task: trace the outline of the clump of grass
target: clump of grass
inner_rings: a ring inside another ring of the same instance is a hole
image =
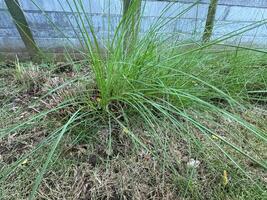
[[[15,77],[14,77],[17,82],[18,80],[18,83],[23,85],[27,88],[30,88],[36,86],[41,83],[43,82],[43,74],[41,70],[41,69],[38,68],[38,66],[32,64],[34,63],[29,63],[26,67],[21,64],[17,57],[15,64],[15,74],[14,72]]]
[[[35,158],[30,166],[36,174],[29,197],[33,199],[38,193],[38,189],[45,175],[60,154],[64,136],[71,138],[70,144],[85,143],[95,145],[100,139],[105,146],[101,149],[100,158],[108,171],[111,165],[118,156],[122,160],[130,154],[134,158],[141,154],[143,166],[149,160],[148,168],[155,167],[154,181],[152,169],[150,179],[142,184],[147,185],[151,182],[154,187],[158,182],[163,182],[163,193],[174,193],[176,187],[180,198],[197,198],[206,193],[206,188],[201,186],[201,178],[210,173],[216,177],[214,184],[221,185],[210,190],[222,192],[229,186],[221,181],[224,171],[235,173],[232,178],[237,181],[241,177],[256,185],[257,193],[263,194],[264,190],[262,182],[255,178],[248,163],[252,163],[262,169],[267,169],[262,150],[257,148],[257,142],[266,145],[266,136],[265,129],[250,122],[243,117],[243,113],[247,111],[250,99],[263,100],[264,96],[260,98],[250,96],[251,91],[266,91],[266,85],[264,81],[266,70],[246,59],[247,55],[255,56],[255,63],[262,55],[243,52],[242,48],[238,53],[212,52],[208,47],[216,44],[232,34],[211,43],[189,48],[184,48],[185,44],[179,42],[167,43],[172,38],[163,38],[158,32],[167,22],[163,20],[155,23],[144,36],[134,35],[129,46],[128,41],[129,31],[126,27],[137,27],[140,22],[140,17],[135,17],[137,25],[133,24],[131,14],[140,9],[139,4],[134,4],[130,7],[118,26],[113,37],[105,43],[100,42],[96,35],[91,22],[87,15],[82,1],[75,1],[69,4],[72,12],[77,14],[75,18],[80,30],[85,49],[84,54],[90,62],[91,76],[83,82],[88,88],[81,93],[73,95],[70,99],[62,100],[55,106],[19,122],[11,127],[4,127],[0,131],[0,138],[5,138],[18,132],[32,128],[44,119],[58,122],[55,129],[30,152],[3,168],[1,176],[2,181],[11,180],[13,175],[19,168],[25,159]],[[61,119],[55,118],[52,114],[71,107],[71,111]],[[47,156],[41,159],[34,157],[34,153],[44,148]],[[98,191],[94,192],[90,189],[92,197],[101,198],[111,198],[115,193],[100,197]],[[62,85],[51,89],[46,97],[62,89]],[[133,197],[133,193],[129,196],[123,192],[118,192],[120,197]],[[200,163],[201,168],[188,164],[192,160],[196,163]],[[126,142],[131,148],[124,147],[118,148]],[[71,80],[63,85],[71,85],[75,80]],[[154,192],[160,192],[161,188],[154,188]],[[17,78],[21,79],[21,69]],[[153,193],[146,196],[148,198],[153,197]],[[207,194],[207,198],[212,198],[212,194]],[[105,134],[99,134],[104,128]],[[249,143],[255,139],[256,143]],[[129,166],[133,165],[131,161]]]

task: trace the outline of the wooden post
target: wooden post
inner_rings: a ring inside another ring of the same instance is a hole
[[[204,43],[209,41],[211,37],[214,25],[214,23],[216,12],[218,1],[219,0],[211,0],[208,11],[206,22],[205,28],[202,40]]]
[[[38,54],[39,56],[39,50],[35,42],[31,31],[26,20],[26,18],[22,10],[18,1],[19,0],[5,0],[5,2],[10,13],[16,26],[19,33],[31,57],[36,57]]]

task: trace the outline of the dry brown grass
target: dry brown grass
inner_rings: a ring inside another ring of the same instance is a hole
[[[154,139],[140,123],[136,123],[132,131],[144,141],[148,147],[154,150],[155,154],[150,154],[144,149],[136,147],[132,140],[127,137],[123,130],[116,128],[112,131],[112,141],[111,148],[108,148],[109,129],[105,126],[97,131],[87,130],[95,133],[89,137],[92,141],[73,142],[79,132],[78,128],[63,139],[60,150],[55,158],[55,163],[50,167],[43,180],[39,190],[37,199],[69,199],[73,200],[100,199],[159,199],[173,200],[178,199],[246,199],[264,199],[263,195],[251,184],[250,180],[239,173],[234,167],[227,164],[225,156],[220,155],[219,151],[213,148],[199,131],[187,124],[188,130],[183,134],[194,134],[206,147],[193,149],[192,141],[186,140],[180,136],[175,137],[169,132],[182,130],[173,129],[169,124],[155,128],[167,142],[169,147],[164,150],[156,148]],[[18,115],[12,116],[6,112],[7,116],[2,116],[5,121],[0,121],[1,129],[9,124],[6,120],[20,121],[45,109],[54,108],[67,99],[78,94],[75,92],[83,90],[79,84],[71,84],[50,94],[40,102],[36,104],[35,99],[45,94],[52,89],[60,86],[77,75],[72,73],[66,73],[43,75],[44,71],[23,71],[23,79],[29,79],[32,84],[27,84],[27,89],[23,88],[14,98],[9,100],[6,109],[13,109]],[[0,169],[4,169],[13,163],[26,153],[33,149],[48,136],[51,131],[60,125],[61,117],[72,110],[62,110],[63,114],[53,116],[47,122],[34,124],[31,128],[15,134],[7,138],[0,140]],[[1,186],[0,193],[3,199],[27,199],[39,168],[43,162],[49,146],[45,146],[20,165],[19,170],[6,180],[6,184]],[[234,122],[203,112],[199,120],[222,136],[226,136],[226,132],[231,130],[247,138],[249,134]],[[245,119],[267,131],[267,120],[266,107],[256,105],[242,115]],[[267,184],[267,174],[257,166],[250,165],[251,176],[261,180],[262,184]],[[265,149],[266,145],[257,140],[250,140],[251,145],[266,159]],[[18,91],[18,86],[10,76],[1,78],[7,85],[14,87],[14,91]],[[222,181],[223,170],[227,170],[230,178],[230,186],[224,187]],[[188,164],[191,159],[199,161],[199,165],[192,168]],[[217,123],[210,124],[206,121],[207,117],[216,118]],[[5,87],[6,96],[13,97],[14,93]],[[211,148],[209,154],[205,153],[207,147]]]

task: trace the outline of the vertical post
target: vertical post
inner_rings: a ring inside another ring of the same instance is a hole
[[[132,1],[133,0],[123,0],[123,16],[125,16],[129,8]]]
[[[139,30],[140,20],[141,0],[123,0],[123,10],[124,30],[124,48],[127,53],[135,43],[137,39]]]
[[[207,16],[205,28],[202,40],[204,42],[208,42],[210,40],[212,33],[214,25],[214,23],[216,12],[218,1],[219,0],[211,0],[210,3]]]
[[[31,57],[35,57],[39,52],[39,50],[33,38],[32,32],[31,31],[26,20],[26,18],[22,10],[18,1],[19,0],[5,0],[5,2],[10,13],[16,26],[19,33]]]

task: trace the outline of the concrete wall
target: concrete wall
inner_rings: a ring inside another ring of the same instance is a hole
[[[75,17],[67,4],[67,0],[20,0],[23,9],[36,41],[40,47],[50,51],[64,47],[71,44],[79,47],[79,40],[76,38],[79,33]],[[243,27],[250,26],[256,22],[267,18],[267,0],[219,0],[219,4],[217,10],[213,39],[219,38]],[[186,13],[167,25],[162,32],[166,34],[173,34],[181,39],[190,38],[198,41],[202,35],[209,4],[209,0],[200,0],[200,2]],[[122,9],[122,4],[121,0],[83,0],[86,9],[93,22],[96,31],[99,38],[103,38],[107,36],[108,31],[113,32],[114,28],[119,22]],[[0,52],[23,52],[25,47],[7,10],[4,0],[0,0]],[[264,47],[267,46],[267,26],[265,24],[261,26],[243,33],[228,40],[226,42],[239,43],[246,45],[256,45]],[[141,31],[145,32],[153,22],[161,15],[161,11],[172,1],[162,0],[148,0],[143,2],[144,11],[141,26]],[[180,12],[189,7],[196,0],[181,0],[175,2],[169,10],[161,18],[170,18],[174,17]],[[109,19],[113,26],[109,28]],[[37,6],[32,2],[36,2]]]

